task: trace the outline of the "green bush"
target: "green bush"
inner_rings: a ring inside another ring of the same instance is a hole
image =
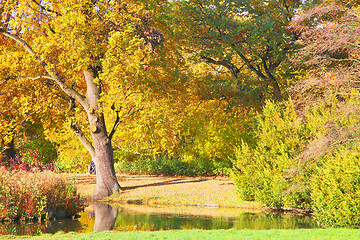
[[[41,156],[42,163],[47,164],[45,163],[50,163],[56,160],[58,156],[57,157],[57,152],[56,145],[42,138],[38,138],[40,139],[34,139],[25,143],[25,141],[23,142],[21,146],[17,146],[17,147],[20,151],[18,152],[25,152],[29,150],[30,149],[36,149],[36,152],[37,150],[39,156]]]
[[[90,160],[89,161],[90,157],[88,159],[86,158],[80,158],[74,157],[76,158],[66,158],[68,159],[63,158],[59,158],[56,162],[56,167],[60,172],[75,173],[83,173],[87,172],[88,168],[87,170]]]
[[[55,143],[48,140],[45,134],[45,131],[43,126],[38,119],[34,122],[28,121],[25,122],[26,127],[24,127],[18,137],[15,138],[15,146],[16,152],[22,152],[24,153],[30,149],[36,150],[38,155],[41,156],[41,162],[44,164],[51,163],[57,159],[58,155],[57,151],[58,145]]]
[[[360,144],[353,150],[349,150],[344,148],[327,155],[322,161],[316,169],[316,174],[314,174],[311,183],[311,193],[313,201],[314,216],[323,226],[360,227],[360,217],[359,213],[360,209],[360,167],[359,163],[360,155]]]
[[[300,179],[292,179],[289,181],[286,177],[290,170],[300,165],[300,161],[294,159],[304,141],[301,134],[302,128],[301,122],[294,111],[294,107],[289,103],[283,106],[269,101],[265,106],[262,113],[257,116],[255,120],[254,138],[256,139],[256,144],[252,145],[244,142],[237,149],[235,158],[233,160],[233,168],[232,177],[234,182],[238,188],[240,195],[244,200],[256,200],[272,207],[308,207],[310,200],[307,188],[298,187],[294,187]]]
[[[172,158],[165,156],[159,156],[155,157],[141,157],[128,160],[129,159],[123,158],[118,160],[115,164],[115,171],[130,174],[137,174],[160,175],[183,176],[207,176],[224,175],[228,175],[229,163],[222,162],[204,161],[185,161],[180,158]]]
[[[335,96],[329,96],[322,102],[314,104],[305,111],[302,120],[297,116],[291,104],[281,105],[267,102],[262,113],[258,114],[253,129],[255,144],[251,144],[244,142],[238,147],[233,163],[232,178],[237,187],[241,197],[245,200],[256,200],[272,207],[291,207],[312,209],[315,217],[321,225],[329,227],[360,227],[360,218],[358,214],[360,207],[360,144],[357,137],[360,132],[360,116],[357,111],[352,111],[359,105],[354,97],[344,98],[339,98]]]

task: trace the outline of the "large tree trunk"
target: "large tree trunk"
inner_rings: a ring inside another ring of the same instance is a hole
[[[87,110],[88,119],[90,124],[90,129],[93,141],[94,151],[95,151],[93,159],[95,163],[96,169],[96,186],[95,191],[93,197],[95,199],[99,199],[110,196],[110,195],[119,193],[120,187],[116,178],[114,167],[113,154],[112,145],[107,132],[103,115],[98,110],[98,101],[100,97],[100,92],[99,88],[94,81],[95,77],[95,73],[87,71],[84,71],[87,87],[87,99],[89,106]]]
[[[114,168],[113,154],[112,145],[110,139],[108,138],[103,117],[99,117],[98,120],[95,132],[92,132],[95,154],[94,160],[96,168],[96,186],[94,194],[94,199],[100,199],[109,196],[113,194],[118,194],[120,189],[116,176]]]

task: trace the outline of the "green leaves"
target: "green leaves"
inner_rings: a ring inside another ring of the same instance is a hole
[[[179,1],[174,3],[173,22],[174,33],[182,40],[182,43],[196,60],[205,62],[216,65],[221,65],[227,68],[231,74],[237,78],[242,77],[240,71],[245,74],[244,80],[254,77],[258,78],[257,83],[260,86],[272,86],[273,94],[279,97],[280,93],[279,85],[284,84],[282,77],[286,74],[280,66],[288,56],[286,56],[294,47],[293,42],[297,36],[287,27],[295,13],[295,9],[299,7],[300,2],[296,1],[280,3],[277,1],[264,2],[255,0],[251,1],[237,1],[233,0],[217,1],[201,1]]]
[[[294,107],[290,102],[284,106],[267,101],[262,114],[258,114],[255,124],[254,137],[256,142],[254,145],[244,142],[240,145],[236,152],[236,156],[233,162],[234,166],[233,177],[241,195],[244,200],[256,200],[273,207],[308,207],[310,199],[307,197],[308,191],[295,188],[291,190],[292,186],[303,180],[302,177],[289,180],[285,178],[290,170],[299,166],[301,161],[296,157],[301,147],[305,143],[301,136],[301,125],[296,123],[300,121],[295,112]]]

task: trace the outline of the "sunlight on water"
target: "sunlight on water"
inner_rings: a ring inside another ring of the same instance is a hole
[[[16,235],[38,235],[42,233],[55,233],[60,231],[67,232],[87,232],[107,230],[112,229],[118,231],[152,231],[178,229],[239,229],[286,229],[309,228],[318,227],[311,217],[286,214],[272,213],[247,212],[237,209],[174,206],[170,207],[162,206],[153,207],[137,205],[127,205],[112,207],[106,204],[93,204],[80,214],[80,218],[73,220],[54,220],[41,223],[0,223],[0,234],[5,235],[9,234]],[[191,215],[190,212],[201,215]]]

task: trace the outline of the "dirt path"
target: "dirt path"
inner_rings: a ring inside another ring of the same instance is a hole
[[[172,206],[202,206],[210,208],[229,207],[234,208],[259,209],[261,208],[260,204],[255,202],[248,202],[240,200],[236,192],[236,188],[229,178],[210,178],[188,177],[170,177],[154,176],[132,175],[117,175],[118,180],[123,190],[119,196],[112,196],[106,200],[123,204],[167,205]],[[95,175],[75,174],[62,174],[68,179],[75,179],[75,183],[82,196],[89,197],[95,188]]]

